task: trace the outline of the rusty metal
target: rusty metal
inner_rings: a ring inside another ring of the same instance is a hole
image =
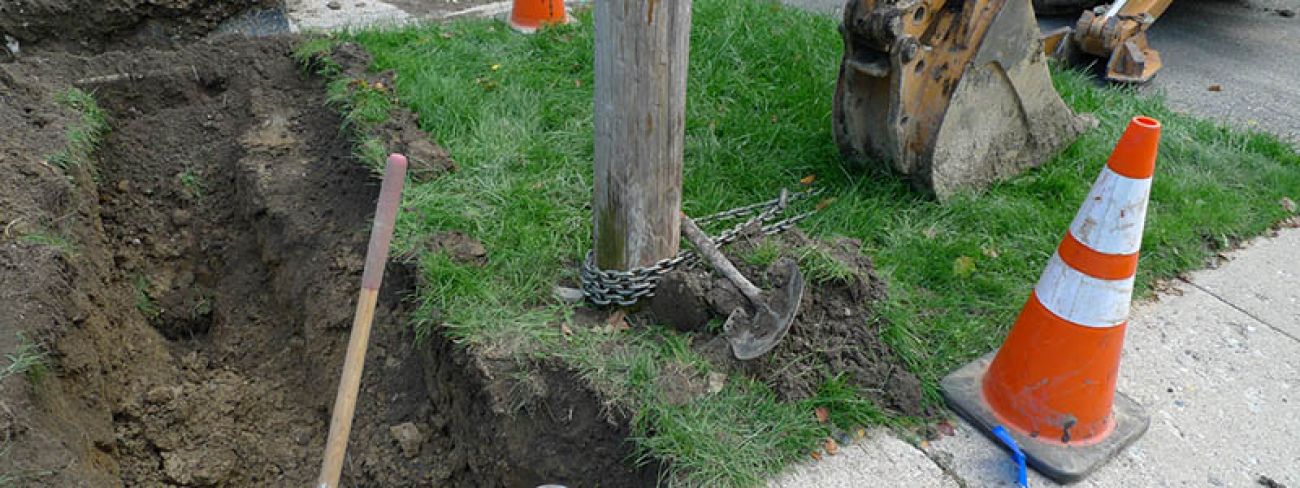
[[[1042,163],[1095,121],[1071,113],[1052,87],[1036,25],[1028,0],[848,0],[841,29],[845,50],[834,100],[833,121],[835,138],[844,156],[852,161],[889,163],[893,169],[911,177],[915,185],[944,199],[964,188],[979,188]]]
[[[1105,77],[1111,81],[1127,83],[1146,83],[1164,66],[1159,52],[1149,45],[1146,34],[1151,25],[1165,12],[1173,0],[1119,0],[1114,3],[1095,7],[1084,11],[1073,29],[1065,28],[1044,35],[1045,52],[1071,64],[1078,64],[1080,53],[1108,59]]]

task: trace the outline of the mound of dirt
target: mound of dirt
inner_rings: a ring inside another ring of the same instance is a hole
[[[765,242],[791,257],[812,252],[837,262],[847,275],[831,277],[810,276],[797,316],[787,335],[775,349],[760,358],[748,361],[735,360],[725,339],[716,337],[697,342],[697,349],[716,363],[734,371],[741,371],[767,384],[783,400],[796,401],[814,396],[819,386],[831,378],[841,376],[884,407],[908,415],[923,415],[921,382],[906,367],[897,355],[881,338],[881,328],[885,324],[876,307],[886,296],[886,284],[875,275],[873,265],[855,240],[842,238],[828,244],[809,238],[796,230],[776,236],[741,240],[724,250],[741,272],[758,286],[779,296],[779,290],[788,285],[789,277],[771,275],[763,268],[750,265],[740,258]],[[709,273],[706,264],[696,268],[674,271],[663,278],[647,313],[653,321],[710,336],[705,324],[722,322],[736,307],[748,307],[747,301],[729,280]]]
[[[378,184],[370,170],[353,156],[353,141],[325,100],[324,86],[289,58],[294,40],[218,37],[175,50],[113,51],[90,57],[48,52],[0,65],[0,145],[6,169],[0,179],[0,351],[9,353],[23,337],[34,337],[50,354],[52,373],[39,381],[11,375],[0,384],[0,431],[12,454],[0,457],[0,472],[21,474],[20,483],[51,486],[305,486],[314,481],[350,326]],[[405,299],[417,282],[410,269],[394,263],[385,275],[344,475],[347,486],[532,486],[549,482],[641,486],[654,483],[656,466],[631,467],[626,419],[611,418],[577,377],[563,369],[484,357],[435,335],[418,344],[409,325],[414,308]],[[62,169],[45,161],[66,145],[65,134],[80,118],[55,103],[56,95],[72,85],[94,94],[108,115],[110,131],[92,157]],[[414,116],[394,117],[395,140],[414,139]]]
[[[7,35],[18,41],[20,46],[37,45],[55,45],[65,48],[83,48],[98,52],[111,43],[127,40],[145,41],[172,40],[189,40],[215,30],[220,22],[243,10],[256,7],[272,7],[280,4],[279,0],[7,0],[0,4],[0,40]]]

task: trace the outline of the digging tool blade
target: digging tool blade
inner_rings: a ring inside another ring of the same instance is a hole
[[[766,301],[754,304],[756,309],[752,316],[739,309],[732,312],[724,325],[724,333],[735,357],[741,360],[750,360],[765,354],[774,348],[788,332],[797,315],[804,291],[804,277],[793,259],[783,258],[772,266],[768,276],[786,277],[785,285],[772,291]]]

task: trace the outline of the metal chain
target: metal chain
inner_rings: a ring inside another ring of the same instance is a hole
[[[588,251],[580,270],[581,287],[588,300],[597,305],[608,305],[631,306],[642,298],[653,297],[658,281],[662,276],[679,267],[690,267],[698,263],[699,258],[694,251],[684,250],[673,257],[664,259],[647,266],[624,271],[599,269],[594,262],[594,252]],[[820,194],[820,188],[787,194],[783,191],[782,196],[767,201],[735,208],[700,218],[695,221],[701,224],[735,219],[752,215],[748,220],[739,223],[710,240],[720,247],[733,242],[753,226],[760,224],[759,234],[766,236],[783,232],[813,214],[815,210],[804,212],[770,224],[765,223],[787,208],[790,202],[808,198]]]

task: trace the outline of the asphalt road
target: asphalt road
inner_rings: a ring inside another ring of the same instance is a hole
[[[1161,52],[1165,68],[1142,90],[1164,93],[1173,108],[1239,126],[1259,129],[1276,134],[1300,146],[1300,15],[1300,0],[1176,0],[1149,32],[1150,44]],[[841,0],[782,0],[790,5],[839,15],[845,2]],[[1042,18],[1039,23],[1045,28],[1073,24],[1075,18]],[[1220,85],[1221,91],[1209,91],[1211,84]],[[1287,11],[1294,13],[1289,17],[1282,15]]]
[[[1249,127],[1256,127],[1278,135],[1300,145],[1300,16],[1300,0],[1176,0],[1149,32],[1150,44],[1160,52],[1166,66],[1144,90],[1164,91],[1172,108]],[[1221,85],[1221,92],[1209,91],[1211,84]],[[1294,12],[1290,17],[1282,16],[1283,10]]]

